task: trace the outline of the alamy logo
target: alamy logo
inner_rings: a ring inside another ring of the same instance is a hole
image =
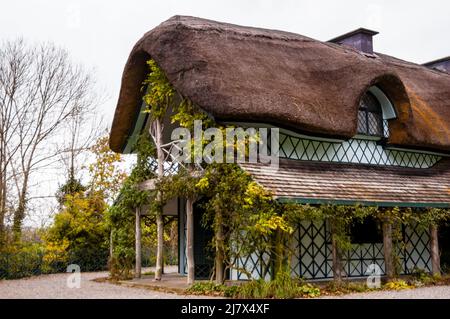
[[[381,288],[381,277],[382,271],[379,265],[373,263],[368,266],[368,267],[365,274],[369,275],[366,282],[368,288],[373,289],[377,289]]]
[[[66,284],[68,288],[80,288],[81,286],[81,270],[79,265],[75,264],[70,264],[67,268],[67,273],[71,273],[67,278]]]
[[[171,139],[175,147],[171,147],[171,157],[178,162],[187,164],[191,163],[200,164],[203,162],[208,163],[258,163],[267,164],[268,167],[275,169],[279,167],[279,128],[254,128],[230,127],[223,130],[216,128],[209,128],[203,131],[202,121],[196,120],[194,124],[193,137],[189,129],[180,127],[173,130],[171,134]]]

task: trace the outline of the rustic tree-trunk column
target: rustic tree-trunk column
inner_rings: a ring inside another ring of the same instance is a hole
[[[432,266],[432,274],[435,275],[441,275],[440,262],[440,257],[438,239],[438,226],[436,225],[430,225],[429,232],[430,230],[430,246]]]
[[[109,251],[109,258],[110,262],[112,261],[113,257],[114,250],[113,243],[113,229],[111,229],[110,234]]]
[[[141,223],[140,208],[136,208],[135,227],[135,274],[135,278],[140,278],[141,276],[141,255],[142,257],[141,250]]]
[[[195,279],[195,275],[194,252],[194,226],[193,205],[194,201],[192,198],[188,198],[186,204],[186,235],[187,257],[187,283],[192,284]]]
[[[383,246],[385,266],[385,271],[387,279],[390,280],[394,278],[395,274],[395,268],[393,254],[392,230],[392,223],[388,221],[383,221],[382,225],[383,237]]]
[[[216,232],[215,236],[216,240],[216,246],[215,267],[216,283],[221,285],[224,281],[224,260],[225,256],[224,251],[224,244],[223,221],[222,211],[217,211],[215,216],[216,220]]]
[[[161,280],[163,269],[163,246],[164,234],[163,217],[161,213],[160,213],[156,215],[157,233],[157,256],[156,263],[155,276],[155,280]]]
[[[343,273],[342,256],[341,250],[339,247],[337,237],[336,221],[330,220],[331,235],[332,245],[332,261],[333,277],[335,282],[340,283],[342,282]]]
[[[157,231],[157,253],[155,275],[155,280],[161,280],[163,269],[163,238],[164,227],[163,220],[162,211],[158,211],[156,215]],[[154,123],[155,127],[155,142],[157,153],[158,178],[162,178],[164,174],[164,168],[163,170],[164,160],[164,154],[162,148],[162,124],[160,119],[156,119]],[[159,191],[158,196],[158,200],[161,200],[162,195]]]

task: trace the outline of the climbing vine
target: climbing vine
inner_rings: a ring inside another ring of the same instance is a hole
[[[352,248],[351,235],[351,226],[362,222],[369,217],[376,219],[379,223],[389,221],[393,226],[393,240],[397,257],[403,246],[402,226],[417,225],[425,229],[431,225],[437,225],[450,218],[448,210],[435,208],[416,210],[395,208],[381,208],[358,205],[310,205],[295,203],[281,203],[275,200],[272,195],[258,184],[236,164],[214,163],[206,164],[202,162],[202,171],[195,171],[192,165],[179,166],[176,175],[160,177],[156,182],[154,191],[149,192],[138,190],[137,185],[141,182],[155,176],[150,166],[155,157],[155,150],[148,134],[140,139],[137,148],[138,160],[131,175],[126,181],[116,204],[110,210],[110,220],[115,229],[114,238],[116,249],[114,255],[118,265],[124,264],[126,269],[131,269],[130,263],[133,259],[133,210],[136,206],[147,204],[154,213],[160,212],[167,201],[175,197],[201,199],[202,206],[205,211],[203,222],[206,227],[210,227],[215,234],[210,246],[215,252],[216,264],[224,263],[224,268],[216,268],[215,277],[224,279],[223,275],[218,277],[217,270],[224,271],[233,268],[250,275],[245,268],[237,268],[236,261],[250,254],[258,255],[262,264],[263,253],[271,258],[267,271],[276,278],[278,274],[285,275],[289,268],[290,257],[293,252],[289,247],[292,240],[292,234],[301,221],[328,222],[333,225],[333,237],[340,251],[345,252]],[[208,115],[187,98],[180,95],[172,86],[163,72],[153,60],[148,60],[149,72],[144,84],[146,92],[143,98],[153,119],[162,119],[172,106],[171,121],[192,132],[195,120],[201,120],[204,128],[215,127],[220,129],[225,137],[225,127],[219,125]]]
[[[153,177],[154,175],[151,165],[154,154],[154,147],[148,135],[143,133],[138,139],[136,144],[137,160],[130,174],[123,184],[115,203],[110,207],[107,213],[107,219],[111,233],[112,255],[109,262],[111,275],[116,278],[127,278],[131,276],[135,255],[134,246],[134,232],[135,208],[148,204],[153,194],[139,189],[139,184],[144,181]]]
[[[327,221],[333,225],[333,234],[336,239],[338,248],[345,253],[352,249],[353,245],[351,241],[351,226],[363,222],[368,218],[374,218],[380,227],[383,222],[388,223],[392,226],[393,258],[396,276],[401,272],[401,253],[406,247],[404,240],[403,231],[404,227],[416,227],[420,231],[428,231],[431,225],[439,225],[450,220],[450,212],[448,209],[432,208],[415,209],[394,207],[388,208],[380,208],[373,206],[349,205],[319,205],[313,206],[294,203],[285,203],[283,209],[284,213],[292,226],[298,225],[303,220],[323,222]]]

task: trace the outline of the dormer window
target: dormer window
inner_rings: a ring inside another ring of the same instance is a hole
[[[358,135],[382,138],[388,137],[389,133],[387,120],[396,118],[396,114],[393,105],[385,94],[377,86],[372,86],[363,96],[360,102],[358,113],[358,120],[357,131]]]
[[[370,136],[374,136],[383,137],[383,117],[381,105],[377,98],[370,92],[366,92],[361,100],[358,113],[358,134]]]

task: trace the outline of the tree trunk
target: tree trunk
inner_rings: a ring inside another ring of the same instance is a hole
[[[113,229],[111,229],[110,234],[109,251],[109,256],[110,264],[113,258],[114,249],[113,244]]]
[[[194,224],[193,207],[194,201],[192,198],[188,198],[186,204],[186,238],[187,244],[186,242],[187,248],[187,283],[192,284],[195,279],[195,275],[194,252]]]
[[[272,262],[273,269],[273,273],[272,278],[275,279],[281,274],[285,271],[285,255],[284,238],[283,234],[281,230],[277,229],[274,233],[273,237],[271,239],[273,242],[274,247],[272,255],[273,263]]]
[[[157,255],[155,275],[155,280],[161,280],[163,269],[163,262],[164,232],[164,228],[162,212],[162,207],[156,216],[157,228]],[[164,163],[164,154],[162,148],[162,124],[160,119],[156,119],[154,122],[155,132],[155,143],[157,152],[158,178],[162,178],[164,175],[164,171],[163,167]],[[161,201],[162,195],[160,191],[158,193],[158,201]]]
[[[14,241],[19,241],[21,238],[21,229],[23,220],[25,216],[26,203],[27,199],[28,179],[29,173],[27,173],[24,178],[24,179],[21,191],[19,195],[18,204],[17,208],[14,213],[13,224],[13,229]]]
[[[161,280],[163,269],[163,251],[164,237],[163,239],[164,232],[164,228],[162,212],[159,212],[156,217],[157,229],[157,256],[155,274],[155,280]]]
[[[135,278],[140,278],[141,276],[142,257],[141,248],[141,223],[140,208],[136,208],[135,225]]]
[[[6,188],[4,188],[2,169],[3,169],[0,165],[0,248],[2,248],[5,241],[5,233],[4,222],[6,210],[5,196]]]
[[[215,231],[216,247],[215,266],[216,284],[223,284],[224,280],[224,260],[225,256],[224,251],[224,243],[223,220],[223,216],[220,210],[216,212],[215,220],[216,218],[216,227]]]
[[[333,277],[335,282],[339,284],[342,282],[343,273],[342,259],[342,255],[341,250],[338,244],[337,235],[336,222],[331,220],[330,222],[332,245],[332,261]]]
[[[385,273],[388,280],[388,281],[393,279],[395,275],[395,268],[393,254],[392,230],[392,224],[388,221],[383,221],[382,225],[383,237],[383,247],[384,253],[385,269]]]
[[[441,275],[440,262],[440,257],[438,239],[438,226],[436,225],[430,225],[429,232],[430,230],[430,246],[432,266],[432,274],[437,276]]]
[[[177,255],[178,245],[178,222],[172,222],[171,225],[171,230],[170,240],[171,252],[172,258]]]

